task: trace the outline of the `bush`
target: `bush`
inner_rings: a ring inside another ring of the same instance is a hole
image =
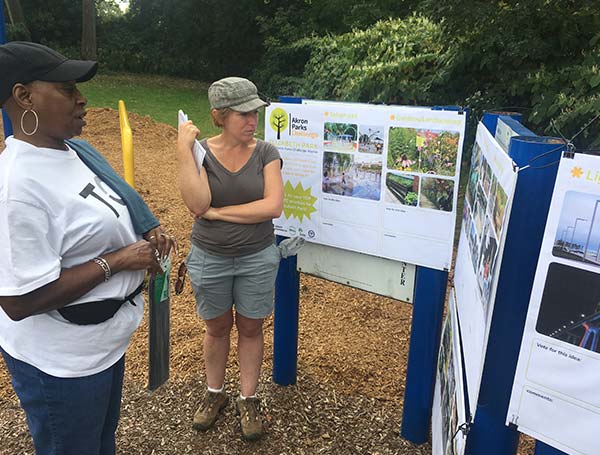
[[[30,33],[25,24],[20,23],[12,24],[6,24],[6,34],[7,42],[14,41],[30,41],[31,39]]]
[[[427,104],[438,104],[440,101],[437,96],[444,79],[444,64],[445,56],[444,41],[441,28],[424,17],[414,15],[402,20],[397,19],[381,21],[364,30],[357,30],[340,35],[313,39],[314,50],[304,72],[305,81],[301,89],[303,96],[320,99],[402,104],[406,105]]]

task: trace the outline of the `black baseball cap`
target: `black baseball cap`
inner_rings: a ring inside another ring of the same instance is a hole
[[[69,59],[57,52],[43,45],[31,42],[14,41],[0,46],[0,106],[12,95],[12,89],[16,83],[26,84],[33,81],[60,82],[72,81],[83,82],[92,78],[96,73],[98,65],[96,61],[73,60]]]

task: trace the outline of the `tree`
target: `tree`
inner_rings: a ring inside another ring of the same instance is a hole
[[[81,58],[85,60],[97,60],[96,26],[96,8],[94,0],[82,0],[82,27],[81,50]]]
[[[24,15],[20,0],[5,0],[6,10],[11,24],[14,30],[18,30],[21,36],[19,36],[20,39],[31,40],[31,35],[27,26]]]

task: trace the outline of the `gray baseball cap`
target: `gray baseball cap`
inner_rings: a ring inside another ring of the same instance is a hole
[[[238,112],[244,113],[253,111],[262,107],[270,104],[260,98],[255,84],[247,79],[238,77],[226,77],[215,82],[208,88],[208,97],[211,108],[216,109],[228,108]]]

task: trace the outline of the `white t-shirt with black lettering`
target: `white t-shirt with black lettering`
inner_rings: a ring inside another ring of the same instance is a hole
[[[6,141],[6,148],[0,155],[0,296],[14,296],[26,294],[57,279],[62,268],[69,268],[86,262],[97,256],[113,251],[139,240],[124,202],[81,161],[73,150],[59,150],[39,148],[9,136]],[[100,324],[78,325],[68,322],[56,311],[28,317],[20,321],[12,321],[0,307],[0,346],[13,357],[30,364],[51,375],[59,377],[82,377],[102,371],[114,364],[124,354],[132,334],[138,326],[143,316],[143,298],[141,294],[134,299],[136,305],[126,302],[113,317]],[[114,275],[110,280],[95,287],[72,304],[112,299],[121,299],[133,292],[143,280],[144,271],[125,271]]]

